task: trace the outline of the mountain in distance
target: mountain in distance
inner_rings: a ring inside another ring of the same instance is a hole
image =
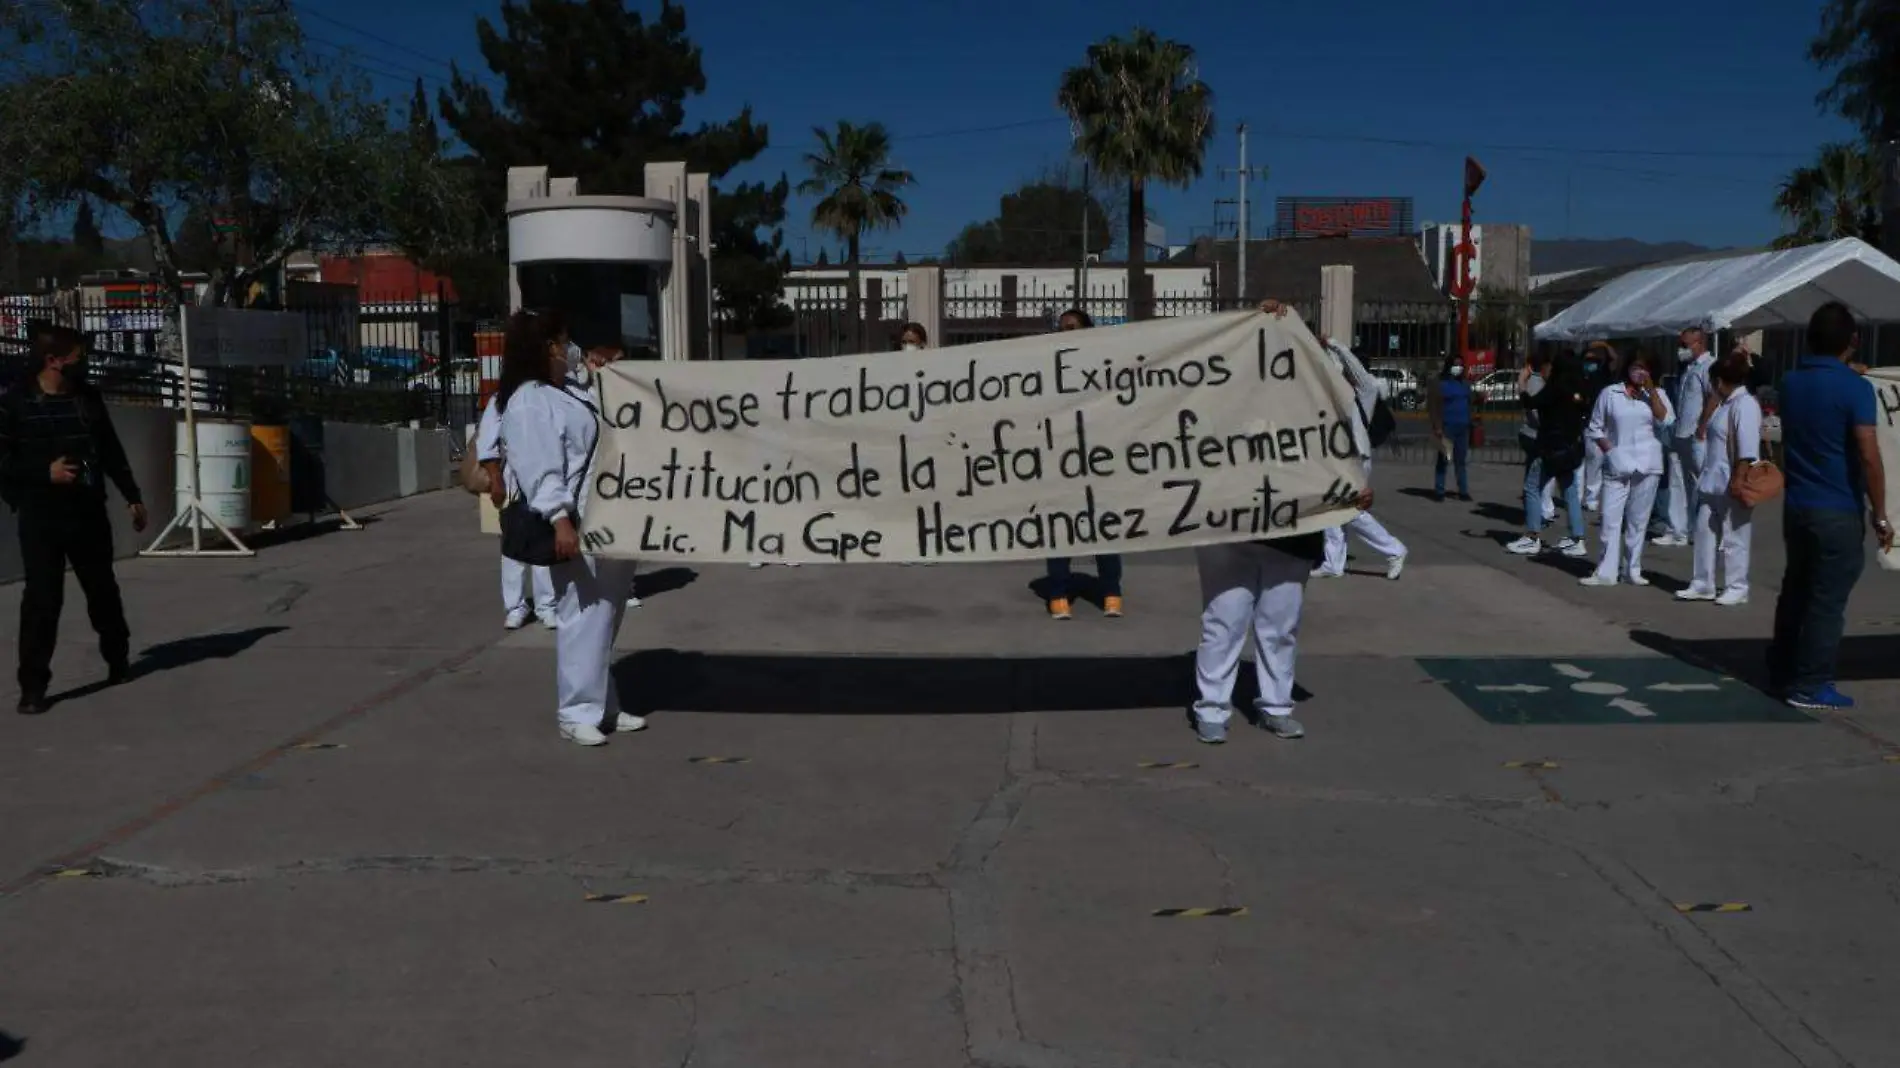
[[[1686,242],[1667,242],[1653,243],[1624,238],[1612,239],[1534,239],[1531,250],[1531,273],[1544,274],[1592,268],[1634,266],[1698,255],[1712,250],[1706,247]]]

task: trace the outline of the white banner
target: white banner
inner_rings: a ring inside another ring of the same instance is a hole
[[[602,555],[684,562],[836,562],[985,561],[1139,552],[1307,533],[1349,521],[1364,477],[1365,440],[1346,380],[1299,318],[1240,312],[1045,335],[962,347],[826,359],[689,363],[620,362],[596,377],[602,424],[582,536],[588,551]]]
[[[1867,377],[1876,394],[1876,425],[1881,459],[1885,474],[1886,500],[1890,518],[1900,507],[1900,368],[1877,368],[1869,370]],[[1877,554],[1877,562],[1886,570],[1900,570],[1900,550]]]

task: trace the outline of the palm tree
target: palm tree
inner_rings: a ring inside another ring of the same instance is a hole
[[[1069,114],[1075,133],[1075,151],[1105,176],[1128,181],[1128,283],[1130,319],[1149,318],[1152,312],[1144,265],[1146,219],[1145,194],[1149,181],[1184,187],[1203,173],[1203,158],[1213,130],[1212,90],[1195,76],[1193,48],[1138,28],[1128,39],[1112,36],[1087,48],[1087,62],[1063,73],[1056,102]]]
[[[1788,248],[1847,237],[1856,237],[1878,244],[1883,176],[1876,153],[1866,146],[1836,143],[1824,146],[1813,164],[1796,169],[1784,180],[1774,202],[1775,209],[1789,220],[1793,229],[1774,243],[1777,248]]]
[[[864,336],[860,304],[861,267],[860,243],[863,232],[895,227],[909,210],[897,192],[915,183],[912,173],[891,166],[891,138],[885,127],[876,121],[860,126],[841,120],[834,131],[814,128],[820,149],[805,156],[812,176],[799,184],[799,194],[823,196],[812,212],[812,225],[845,239],[848,245],[849,289],[847,307],[858,349],[862,352]]]

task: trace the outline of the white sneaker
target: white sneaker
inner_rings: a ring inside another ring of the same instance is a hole
[[[643,601],[637,596],[629,595],[626,602],[627,609],[637,609],[642,607]]]
[[[1344,571],[1337,572],[1328,570],[1323,567],[1312,570],[1311,577],[1325,579],[1339,579],[1344,577]]]
[[[747,565],[749,569],[754,570],[763,569],[766,565],[762,562],[752,562]]]
[[[1579,580],[1579,586],[1598,588],[1612,587],[1616,585],[1615,579],[1606,579],[1595,573],[1593,573]]]
[[[1513,555],[1524,556],[1538,556],[1544,551],[1544,547],[1540,539],[1528,536],[1523,536],[1508,545],[1505,550]]]
[[[1647,587],[1652,585],[1651,581],[1649,580],[1640,573],[1633,573],[1627,576],[1626,580],[1630,585],[1640,587]]]
[[[1691,544],[1687,538],[1669,534],[1665,534],[1651,539],[1651,546],[1671,548],[1685,547]]]
[[[1676,600],[1686,602],[1709,602],[1717,600],[1717,596],[1713,591],[1701,590],[1691,587],[1675,593]]]
[[[1735,591],[1725,592],[1719,597],[1715,598],[1715,603],[1722,607],[1736,607],[1745,605],[1749,603],[1749,593],[1745,590],[1740,592]]]
[[[1586,558],[1589,554],[1589,548],[1586,540],[1565,538],[1558,546],[1558,551],[1567,558]]]
[[[1388,559],[1387,580],[1396,581],[1402,577],[1409,554],[1402,553]]]
[[[605,745],[608,738],[594,725],[581,724],[579,725],[563,725],[560,730],[562,737],[578,745],[589,747]]]
[[[644,730],[648,726],[647,721],[644,717],[629,713],[622,712],[617,715],[615,723],[615,733],[629,733]]]
[[[505,618],[504,625],[507,630],[512,631],[517,630],[524,626],[527,620],[527,610],[523,608],[510,611]]]
[[[552,631],[558,629],[558,607],[551,606],[544,609],[536,609],[535,615],[544,628]]]
[[[796,568],[801,566],[801,563],[796,561],[789,561],[791,562],[786,562],[784,566],[792,568]]]

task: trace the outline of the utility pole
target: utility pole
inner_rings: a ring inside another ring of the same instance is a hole
[[[1876,148],[1882,181],[1881,248],[1891,257],[1900,258],[1900,138],[1895,138]]]
[[[1265,179],[1268,168],[1249,168],[1247,152],[1247,125],[1243,122],[1237,128],[1239,147],[1238,168],[1222,170],[1238,178],[1238,194],[1236,295],[1238,306],[1246,306],[1248,300],[1247,287],[1247,254],[1250,237],[1248,183],[1255,178]]]

